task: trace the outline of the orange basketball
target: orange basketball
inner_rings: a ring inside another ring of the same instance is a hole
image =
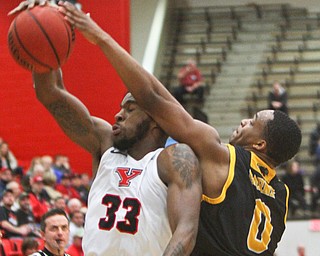
[[[44,73],[62,66],[68,59],[73,49],[75,38],[75,34],[73,29],[65,19],[61,13],[55,7],[46,5],[48,6],[37,6],[31,9],[28,9],[20,13],[11,23],[8,33],[8,44],[10,52],[16,62],[21,66],[26,69],[40,73]]]

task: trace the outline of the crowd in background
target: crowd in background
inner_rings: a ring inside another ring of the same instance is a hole
[[[68,156],[64,155],[59,155],[51,156],[47,155],[34,157],[30,162],[28,167],[19,166],[19,162],[5,140],[0,139],[0,196],[1,200],[0,211],[0,226],[3,239],[19,239],[23,240],[25,249],[36,247],[35,243],[41,241],[40,226],[41,217],[49,210],[55,208],[61,208],[68,214],[70,221],[70,234],[68,248],[65,249],[72,251],[74,255],[81,255],[81,242],[87,205],[88,194],[91,183],[91,179],[89,175],[85,173],[81,174],[74,172],[70,165]],[[75,249],[80,254],[75,254]]]

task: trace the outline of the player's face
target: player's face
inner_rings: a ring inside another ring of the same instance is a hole
[[[259,140],[264,139],[263,132],[266,125],[268,121],[273,119],[273,110],[266,110],[256,113],[252,119],[243,119],[240,124],[238,128],[234,131],[229,140],[230,144],[235,145],[243,146],[247,146],[251,147],[251,146],[259,141]]]
[[[65,216],[61,215],[55,215],[49,217],[45,220],[46,226],[44,234],[45,244],[48,249],[53,252],[58,251],[56,250],[64,251],[64,249],[68,243],[69,237],[69,225],[68,221]]]
[[[136,103],[132,97],[128,97],[126,96],[123,101],[121,105],[121,110],[115,115],[116,123],[112,126],[113,132],[113,142],[115,147],[121,150],[128,150],[145,137],[150,128],[150,123],[151,125],[152,120]]]

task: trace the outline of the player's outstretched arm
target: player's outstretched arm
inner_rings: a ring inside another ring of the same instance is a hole
[[[162,180],[168,185],[168,189],[167,204],[169,220],[173,235],[163,255],[190,255],[194,247],[197,234],[202,191],[201,182],[201,173],[197,159],[190,147],[184,144],[176,144],[163,150],[158,159],[159,175]]]
[[[60,69],[47,73],[33,73],[34,84],[37,98],[47,109],[51,114],[68,137],[72,140],[91,153],[95,157],[99,158],[106,148],[111,146],[111,126],[107,122],[95,117],[91,116],[88,110],[80,100],[66,91],[64,87],[61,70]]]
[[[207,148],[204,144],[211,142],[218,146],[220,139],[215,129],[201,122],[195,121],[175,99],[171,94],[160,82],[157,78],[148,72],[127,53],[109,34],[104,31],[94,22],[90,16],[79,10],[69,3],[59,1],[59,9],[65,16],[67,20],[79,30],[88,41],[99,46],[109,61],[115,69],[125,84],[128,89],[133,95],[141,107],[145,109],[160,126],[172,137],[179,141],[190,145],[197,155],[200,155],[200,151],[204,152],[208,152]]]

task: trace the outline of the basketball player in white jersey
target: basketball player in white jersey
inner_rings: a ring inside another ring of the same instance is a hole
[[[97,172],[89,194],[88,207],[85,224],[85,234],[83,240],[83,248],[86,256],[97,255],[189,255],[194,245],[198,227],[199,210],[201,198],[201,178],[197,159],[189,147],[183,144],[178,144],[162,149],[167,137],[154,121],[137,105],[133,97],[128,93],[123,99],[120,112],[115,115],[116,122],[112,126],[104,120],[91,116],[85,106],[76,98],[64,89],[62,79],[61,70],[57,70],[50,73],[33,74],[37,98],[50,112],[64,131],[70,138],[92,154],[94,168]]]

